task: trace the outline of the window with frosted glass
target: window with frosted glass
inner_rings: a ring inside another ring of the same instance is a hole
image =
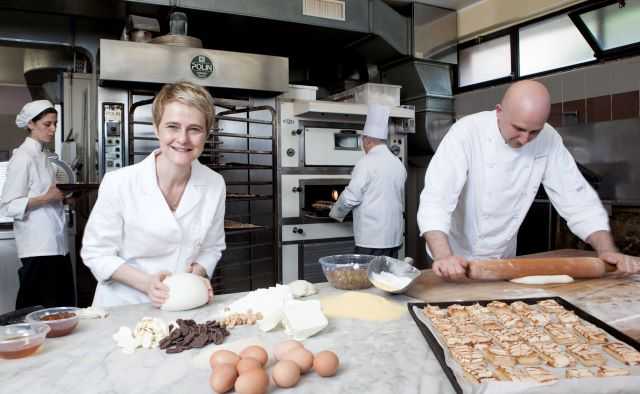
[[[519,29],[519,75],[524,76],[590,61],[595,59],[593,51],[568,16],[563,15]]]
[[[459,86],[462,87],[510,76],[511,72],[511,59],[510,36],[503,36],[459,51]]]
[[[625,6],[621,7],[616,3],[603,8],[588,12],[580,16],[586,27],[591,33],[601,49],[606,50],[640,42],[640,0],[627,0]]]

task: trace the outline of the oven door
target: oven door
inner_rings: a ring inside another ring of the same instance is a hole
[[[304,157],[305,165],[310,166],[354,166],[357,162],[364,154],[362,147],[361,131],[348,129],[310,128],[304,128]]]

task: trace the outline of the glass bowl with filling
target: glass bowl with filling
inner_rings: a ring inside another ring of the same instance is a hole
[[[26,316],[26,322],[39,322],[47,324],[51,329],[47,336],[51,338],[65,336],[71,333],[75,329],[79,322],[79,308],[73,307],[55,307],[39,310],[31,313]]]

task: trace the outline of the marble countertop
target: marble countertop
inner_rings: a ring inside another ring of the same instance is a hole
[[[191,311],[179,312],[163,312],[147,304],[113,308],[108,318],[99,320],[83,320],[74,332],[66,337],[48,339],[39,352],[32,356],[16,360],[0,360],[0,393],[186,393],[212,393],[208,381],[210,371],[193,367],[193,358],[201,351],[197,349],[170,355],[158,349],[140,349],[131,355],[125,354],[115,344],[111,336],[121,326],[133,327],[143,316],[160,317],[167,321],[183,318],[192,318],[199,322],[210,319],[221,307],[244,294],[230,294],[216,297],[214,304]],[[306,374],[294,389],[277,389],[271,386],[270,393],[400,393],[405,394],[422,393],[445,394],[454,392],[439,364],[408,312],[396,321],[374,322],[345,319],[330,319],[329,326],[315,336],[306,340],[305,345],[310,351],[333,350],[339,355],[341,364],[338,374],[331,378],[322,378],[313,373]],[[617,280],[618,285],[608,289],[616,294],[615,307],[608,303],[586,302],[591,297],[597,297],[607,293],[606,288],[592,287],[579,296],[569,300],[605,321],[640,316],[640,302],[628,292],[636,289],[640,283],[631,278]],[[287,338],[282,328],[265,334],[254,326],[234,328],[226,341],[234,341],[256,336],[267,345],[275,344]],[[366,291],[403,304],[417,299],[404,296],[387,295],[378,289],[372,288]],[[321,283],[318,294],[311,299],[343,292]],[[545,290],[531,288],[525,292],[535,296],[543,294]],[[438,294],[437,286],[432,288],[433,294]],[[430,271],[425,271],[424,275],[431,276]],[[621,325],[617,327],[628,333]]]

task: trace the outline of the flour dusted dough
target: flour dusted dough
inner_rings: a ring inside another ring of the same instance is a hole
[[[164,279],[163,283],[169,287],[169,297],[165,303],[160,308],[166,311],[181,311],[195,308],[207,303],[208,299],[208,290],[201,277],[190,273],[178,273],[170,276]]]
[[[388,320],[397,320],[406,312],[406,308],[399,304],[389,301],[382,297],[366,293],[356,292],[348,292],[341,295],[328,297],[321,299],[322,310],[327,317],[334,318],[347,318],[365,320],[383,321]]]
[[[529,276],[518,278],[512,279],[511,282],[521,284],[535,285],[554,284],[572,283],[574,280],[570,275],[537,275],[535,276]]]

